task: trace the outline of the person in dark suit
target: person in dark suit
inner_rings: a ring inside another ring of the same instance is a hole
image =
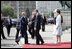
[[[43,14],[42,16],[42,29],[43,33],[45,30],[46,18]]]
[[[17,40],[19,34],[20,28],[21,30],[21,26],[20,19],[22,18],[19,18],[17,23],[16,26],[17,33],[16,34],[15,40]]]
[[[0,31],[3,39],[7,39],[6,38],[3,31],[3,26],[4,20],[3,22],[2,16],[3,16],[1,12],[1,30]]]
[[[39,32],[41,28],[41,16],[38,12],[38,10],[34,10],[35,13],[35,17],[34,28],[36,39],[36,45],[39,45],[40,40],[42,45],[44,42],[40,34],[39,33]]]
[[[27,29],[28,21],[27,20],[26,13],[24,12],[22,13],[21,22],[21,36],[19,37],[18,38],[16,42],[18,45],[18,43],[20,40],[22,36],[25,40],[25,44],[29,44],[28,41]]]
[[[34,12],[32,12],[32,16],[30,22],[28,22],[32,24],[29,25],[29,30],[28,30],[30,34],[32,39],[34,39],[34,20],[35,20],[34,16]]]
[[[54,17],[54,23],[56,26],[56,17]]]
[[[12,21],[9,15],[7,21],[6,25],[8,36],[8,38],[10,34],[10,30],[12,26]]]

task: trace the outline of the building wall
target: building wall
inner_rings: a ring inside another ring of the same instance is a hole
[[[71,26],[71,11],[61,11],[61,15],[63,16],[63,26]]]
[[[48,13],[54,10],[55,9],[62,9],[62,7],[60,3],[58,2],[60,1],[36,1],[36,10],[37,8],[40,12],[44,13]]]

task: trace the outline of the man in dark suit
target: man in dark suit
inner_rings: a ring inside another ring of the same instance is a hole
[[[54,17],[54,23],[56,26],[56,17]]]
[[[32,16],[29,23],[31,22],[31,24],[29,26],[29,30],[28,30],[30,34],[32,39],[34,39],[34,20],[35,20],[34,16],[34,12],[32,12]]]
[[[22,18],[19,18],[17,23],[16,26],[17,33],[16,34],[15,40],[17,40],[19,33],[19,32],[21,28],[21,24],[20,19]]]
[[[4,35],[3,28],[3,24],[4,22],[2,18],[2,12],[1,14],[1,30],[0,31],[3,39],[7,39],[6,38]]]
[[[12,21],[9,15],[8,18],[8,19],[6,24],[8,36],[8,38],[10,34],[10,30],[12,25]]]
[[[42,15],[42,29],[43,33],[45,30],[46,18],[46,17]]]
[[[27,29],[28,21],[27,20],[26,13],[24,12],[22,13],[21,22],[21,36],[17,39],[16,44],[17,42],[17,45],[20,40],[22,36],[25,40],[25,44],[29,44],[28,41]]]
[[[38,10],[34,10],[35,14],[35,18],[34,27],[36,39],[36,45],[39,45],[39,42],[40,40],[42,45],[44,42],[40,34],[39,33],[39,32],[41,28],[41,16],[38,12]]]
[[[29,21],[33,23],[29,26],[29,30],[28,30],[30,34],[32,39],[34,39],[34,19],[30,20],[32,21]]]

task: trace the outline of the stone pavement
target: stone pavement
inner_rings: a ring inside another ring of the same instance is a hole
[[[4,29],[4,33],[7,38],[6,40],[1,39],[1,48],[22,48],[21,40],[20,43],[19,41],[20,45],[17,45],[15,42],[16,29],[15,28],[11,28],[11,30],[10,37],[7,36],[7,32],[5,26]],[[43,38],[46,44],[47,43],[55,43],[56,41],[56,36],[52,34],[53,32],[53,24],[49,24],[47,25],[46,26],[46,31],[44,32],[43,33],[41,29],[40,32],[40,33]],[[63,32],[62,39],[61,37],[62,42],[70,42],[71,40],[71,28],[70,28],[67,30],[63,31]],[[29,43],[34,44],[35,44],[36,39],[35,41],[35,39],[31,39],[29,32],[28,34],[29,40],[28,38],[29,42]]]

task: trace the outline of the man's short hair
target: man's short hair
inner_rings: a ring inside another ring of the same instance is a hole
[[[36,12],[39,12],[37,11],[39,10],[35,9]]]

